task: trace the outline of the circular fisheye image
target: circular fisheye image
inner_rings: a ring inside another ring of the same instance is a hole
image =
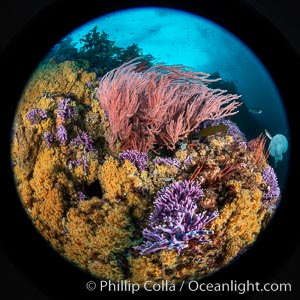
[[[92,20],[64,37],[49,51],[26,83],[16,111],[11,143],[12,164],[17,189],[25,211],[36,228],[56,251],[79,268],[96,277],[113,281],[125,280],[140,284],[149,281],[154,284],[163,280],[176,284],[185,280],[197,280],[214,273],[236,260],[251,246],[270,221],[279,206],[289,167],[289,126],[281,97],[269,73],[262,63],[244,43],[224,28],[209,20],[184,11],[157,7],[146,7],[117,11]]]

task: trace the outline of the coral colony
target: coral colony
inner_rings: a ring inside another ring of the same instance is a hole
[[[46,110],[37,108],[32,108],[27,114],[27,119],[30,121],[31,125],[35,125],[40,123],[42,120],[47,118],[47,114]]]
[[[83,147],[83,149],[87,152],[91,152],[95,150],[93,145],[93,141],[91,137],[87,134],[88,133],[84,131],[79,134],[78,134],[76,138],[74,138],[71,142],[71,144],[76,146],[77,147]]]
[[[237,113],[241,103],[240,96],[221,89],[212,89],[209,85],[222,81],[222,88],[227,83],[220,79],[210,79],[210,75],[179,65],[151,64],[151,56],[127,59],[131,57],[138,57],[142,50],[135,44],[125,49],[116,47],[104,32],[100,34],[96,27],[81,39],[82,47],[78,50],[69,39],[64,40],[57,49],[37,71],[29,82],[21,99],[22,104],[17,112],[12,145],[12,154],[17,185],[24,207],[38,229],[56,250],[76,265],[96,276],[115,282],[126,280],[140,284],[149,280],[154,283],[162,279],[173,283],[201,278],[225,266],[246,250],[255,240],[274,212],[267,207],[276,205],[280,198],[280,189],[275,171],[268,163],[268,153],[265,146],[266,140],[263,135],[248,141],[237,125],[230,118]]]
[[[78,194],[78,200],[81,201],[88,199],[87,197],[83,192],[79,191]]]
[[[157,164],[167,164],[175,166],[178,168],[182,167],[181,166],[181,164],[179,160],[175,158],[167,157],[159,157],[153,160],[153,162]]]
[[[146,153],[141,153],[135,150],[127,150],[121,153],[120,153],[119,157],[120,161],[124,161],[127,160],[131,162],[132,164],[136,166],[139,171],[142,171],[146,169],[148,158],[148,154]]]
[[[45,132],[44,135],[44,139],[46,144],[48,148],[51,148],[55,140],[55,139],[54,135],[49,132]]]
[[[59,125],[57,128],[57,137],[59,142],[62,143],[66,142],[67,140],[67,132],[66,128],[62,125]]]
[[[70,98],[66,98],[59,101],[58,105],[57,116],[62,119],[60,120],[66,121],[64,120],[70,119],[76,115],[75,107],[70,105],[71,104],[71,100]]]
[[[108,73],[101,79],[97,93],[101,108],[107,112],[109,117],[110,132],[107,138],[111,150],[115,150],[115,141],[119,141],[123,148],[137,150],[141,152],[146,152],[157,144],[174,150],[177,142],[185,138],[198,127],[204,120],[214,120],[237,114],[237,107],[241,104],[236,100],[241,97],[237,95],[225,94],[225,90],[211,89],[205,84],[216,80],[208,79],[209,75],[199,72],[193,72],[179,66],[173,66],[157,65],[143,72],[136,72],[139,61],[133,60]]]
[[[210,230],[203,230],[202,227],[218,216],[218,212],[216,211],[208,215],[206,211],[198,214],[195,213],[197,209],[196,201],[204,195],[202,189],[198,183],[187,181],[173,183],[159,192],[154,202],[154,210],[150,216],[148,225],[149,229],[147,228],[143,230],[143,236],[147,241],[140,246],[135,247],[136,250],[140,250],[140,254],[144,255],[153,252],[164,249],[171,249],[175,248],[179,255],[182,250],[188,247],[188,242],[193,239],[197,240],[201,243],[209,241],[202,238],[205,236],[214,232]]]
[[[262,175],[263,179],[267,186],[267,189],[264,195],[264,199],[267,200],[274,199],[278,199],[280,195],[280,190],[276,174],[274,170],[271,166],[267,166],[262,172]]]

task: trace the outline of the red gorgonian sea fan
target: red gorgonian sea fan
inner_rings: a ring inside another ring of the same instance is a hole
[[[205,120],[215,120],[238,113],[237,108],[241,103],[237,101],[239,95],[226,94],[226,90],[210,89],[206,84],[220,79],[207,79],[211,75],[200,72],[194,72],[185,66],[177,65],[168,66],[161,64],[156,65],[142,72],[137,71],[140,60],[134,59],[107,73],[100,81],[97,96],[101,107],[108,115],[110,130],[106,137],[111,150],[115,150],[116,141],[120,141],[122,149],[131,149],[146,152],[154,145],[164,146],[174,151],[177,142],[185,138]]]

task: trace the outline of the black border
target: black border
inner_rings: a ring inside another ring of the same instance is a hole
[[[297,154],[294,145],[297,137],[296,126],[297,111],[294,107],[298,97],[296,91],[298,84],[297,76],[293,76],[293,70],[300,70],[299,58],[282,35],[264,18],[253,9],[240,1],[219,1],[215,0],[203,1],[122,1],[110,0],[102,2],[102,7],[99,1],[85,1],[77,4],[69,1],[57,1],[32,19],[22,30],[9,45],[1,56],[1,72],[5,75],[2,81],[2,89],[1,94],[3,109],[1,109],[0,127],[1,140],[4,145],[1,164],[0,181],[7,196],[2,199],[0,224],[1,232],[1,248],[24,275],[46,294],[56,299],[73,297],[102,296],[99,292],[90,293],[85,288],[85,282],[92,279],[91,275],[85,274],[74,267],[52,250],[36,230],[24,212],[15,189],[10,162],[10,136],[13,119],[17,103],[26,82],[40,61],[53,45],[57,43],[61,38],[80,25],[104,13],[124,8],[153,5],[184,9],[193,13],[197,13],[220,24],[244,41],[263,62],[272,76],[283,98],[290,126],[291,142],[291,158],[289,179],[296,178]],[[282,203],[270,226],[263,233],[252,248],[235,263],[204,280],[208,282],[220,282],[232,279],[242,281],[247,280],[263,282],[271,281],[274,276],[286,262],[299,242],[299,235],[296,230],[298,226],[297,221],[296,187],[292,180],[288,180]],[[218,296],[213,294],[205,294],[205,297]],[[234,293],[230,295],[231,299],[235,297]]]

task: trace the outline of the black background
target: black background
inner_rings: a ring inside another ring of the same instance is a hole
[[[298,1],[294,0],[243,0],[256,9],[272,23],[284,36],[295,50],[300,56],[300,14]],[[16,36],[22,32],[23,28],[43,10],[52,4],[53,0],[31,0],[23,1],[11,0],[8,2],[4,1],[0,1],[0,52],[5,50],[7,45],[13,41]],[[0,298],[4,300],[9,299],[15,299],[19,297],[22,299],[38,299],[42,300],[51,299],[31,281],[19,269],[0,249]],[[269,279],[270,282],[292,282],[294,291],[293,293],[278,294],[274,293],[266,294],[258,294],[250,295],[249,299],[296,299],[300,300],[300,274],[300,250],[299,245],[289,256],[276,272]],[[18,222],[13,220],[4,228],[0,227],[0,240],[2,231],[9,231],[10,226],[18,226]],[[281,253],[275,248],[268,254],[273,257],[275,265]],[[285,232],[278,232],[278,243],[289,243],[285,238]],[[286,76],[298,76],[299,70],[291,70],[291,74],[286,74]],[[41,255],[37,259],[41,264],[49,258]],[[299,225],[298,228],[289,228],[295,235],[299,235]],[[3,190],[0,201],[9,201]],[[194,293],[194,297],[200,297],[205,298],[204,294]],[[51,290],[51,285],[55,284],[55,274],[53,274],[53,281],[49,285],[49,290]],[[246,278],[247,270],[241,270],[242,276]],[[63,27],[65,20],[53,20],[53,22],[61,22]],[[299,195],[295,195],[295,201],[300,201]],[[93,294],[98,297],[101,297],[100,292]],[[0,70],[2,77],[7,75]],[[0,93],[1,102],[7,100],[2,98]],[[72,13],[71,2],[70,3],[70,13]],[[6,88],[0,84],[1,90]],[[299,103],[299,97],[294,101]],[[1,211],[1,215],[8,212]],[[237,280],[240,278],[227,278]],[[298,73],[293,74],[293,71],[297,71]],[[20,237],[15,236],[16,240]],[[261,272],[258,268],[257,273]],[[57,270],[58,273],[63,270]],[[82,5],[85,5],[83,0]],[[84,282],[82,284],[84,288]]]

